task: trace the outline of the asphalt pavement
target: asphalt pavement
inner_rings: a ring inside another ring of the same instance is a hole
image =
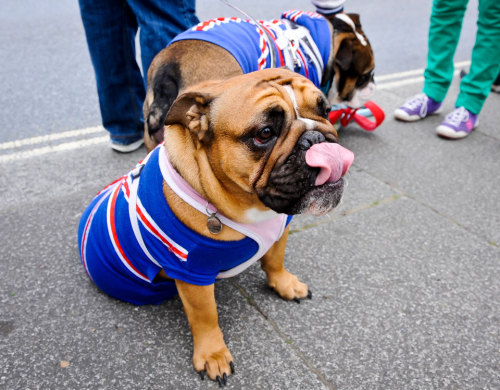
[[[419,389],[500,389],[500,94],[490,94],[481,114],[479,127],[467,139],[452,141],[441,139],[434,133],[444,114],[410,124],[394,121],[391,112],[409,96],[421,90],[419,62],[408,59],[405,68],[385,68],[390,80],[384,78],[373,100],[387,112],[386,121],[372,133],[351,125],[339,131],[341,143],[355,153],[343,202],[337,210],[322,218],[294,217],[285,262],[288,268],[310,286],[314,298],[298,304],[281,300],[266,287],[264,274],[256,264],[237,277],[217,283],[216,292],[221,329],[235,360],[236,373],[228,379],[227,389]],[[0,390],[45,389],[215,389],[218,384],[200,379],[191,366],[192,345],[188,325],[178,297],[161,305],[138,307],[109,298],[92,285],[79,262],[76,228],[82,211],[97,191],[133,166],[146,154],[143,148],[131,154],[117,154],[108,147],[104,130],[89,128],[99,124],[95,95],[84,76],[91,75],[90,63],[85,62],[81,74],[60,74],[72,82],[54,90],[50,79],[59,82],[54,74],[33,75],[26,69],[19,69],[21,84],[29,80],[43,84],[49,92],[47,100],[16,89],[14,77],[2,79],[2,104],[8,103],[8,92],[15,101],[27,100],[24,107],[12,106],[13,117],[1,107],[4,121],[0,146],[0,339]],[[456,78],[444,103],[444,113],[451,111],[459,88]],[[58,28],[78,20],[74,4]],[[24,19],[12,1],[8,1],[13,18]],[[90,104],[85,101],[76,81],[82,79],[84,93],[89,93]],[[24,136],[8,129],[21,129],[23,119],[29,131]],[[426,14],[407,23],[426,25]],[[467,60],[467,50],[459,50],[456,61]],[[3,38],[0,48],[10,53],[9,41]],[[208,16],[209,6],[201,2],[201,12]],[[422,8],[421,2],[410,2],[406,7]],[[37,125],[35,118],[55,118]],[[396,51],[394,55],[402,65],[405,58]],[[27,40],[25,57],[34,46]],[[351,1],[355,5],[368,5],[368,1]],[[40,52],[34,57],[46,59],[47,53]],[[396,73],[414,69],[410,76]],[[58,26],[51,25],[46,27],[54,33]],[[386,54],[380,63],[391,63]],[[83,37],[74,33],[79,44]],[[71,101],[71,87],[76,97]]]

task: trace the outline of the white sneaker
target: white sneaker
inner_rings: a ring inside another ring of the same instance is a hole
[[[127,153],[132,152],[140,148],[144,142],[143,138],[140,138],[140,139],[136,141],[129,144],[120,144],[116,143],[111,140],[110,141],[110,145],[113,150],[123,153]]]

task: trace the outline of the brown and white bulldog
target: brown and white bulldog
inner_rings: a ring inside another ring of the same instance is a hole
[[[304,77],[285,69],[268,69],[234,77],[221,81],[208,81],[189,88],[175,100],[166,118],[165,142],[153,150],[138,167],[100,192],[83,213],[79,229],[80,256],[87,273],[99,288],[113,297],[137,304],[159,303],[179,293],[192,331],[194,348],[192,361],[196,371],[222,384],[234,370],[233,358],[226,345],[219,324],[214,292],[214,281],[240,273],[259,259],[269,285],[285,300],[298,300],[312,296],[307,286],[283,267],[290,215],[302,213],[322,215],[337,206],[343,194],[344,176],[353,160],[353,153],[337,144],[337,133],[327,118],[329,104],[323,93]]]
[[[236,18],[220,18],[203,22],[175,38],[172,43],[155,57],[148,71],[148,90],[144,105],[145,133],[145,145],[149,151],[163,140],[163,128],[168,110],[177,96],[191,86],[202,81],[214,79],[224,79],[237,75],[266,68],[285,67],[306,76],[327,95],[330,104],[346,103],[350,107],[360,107],[369,97],[374,89],[373,79],[374,57],[370,44],[362,30],[358,14],[338,14],[329,20],[317,13],[292,10],[284,13],[281,19],[269,21],[253,21]]]

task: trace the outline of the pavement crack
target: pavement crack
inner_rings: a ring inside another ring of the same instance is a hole
[[[445,219],[459,227],[463,229],[473,236],[483,241],[485,241],[490,245],[496,248],[500,248],[499,244],[487,237],[479,234],[474,230],[466,226],[454,218],[441,211],[415,196],[410,195],[406,194],[405,196],[409,199],[421,205],[426,208],[440,217]]]
[[[335,213],[328,217],[323,218],[319,221],[302,226],[294,229],[290,229],[289,234],[293,234],[297,233],[326,224],[344,217],[347,216],[382,205],[389,203],[402,197],[400,196],[402,195],[396,194],[389,197],[383,198],[368,204],[363,205],[347,210]]]
[[[286,335],[279,327],[277,323],[265,312],[242,286],[235,281],[231,279],[231,284],[242,294],[250,305],[268,322],[276,333],[294,352],[303,362],[316,376],[326,387],[332,390],[335,390],[335,388],[314,365],[307,358],[297,345],[295,345],[291,338]]]
[[[485,236],[480,235],[457,220],[448,215],[435,207],[413,195],[412,195],[405,191],[397,185],[388,181],[382,179],[368,170],[360,167],[355,167],[358,169],[366,173],[366,174],[390,187],[399,193],[399,194],[391,198],[384,198],[387,199],[397,199],[405,197],[421,205],[437,215],[442,218],[446,219],[452,223],[465,230],[472,235],[479,239],[484,240],[490,245],[496,248],[500,248],[500,244],[496,242]],[[363,210],[374,206],[378,202],[374,202],[371,206],[361,206],[359,209]],[[356,208],[353,212],[358,211]],[[491,138],[495,138],[493,137],[489,136]]]

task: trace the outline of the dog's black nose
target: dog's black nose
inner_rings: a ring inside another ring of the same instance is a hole
[[[308,150],[312,145],[323,142],[327,139],[325,137],[321,132],[317,131],[308,130],[301,136],[297,144],[300,149],[303,150]]]

